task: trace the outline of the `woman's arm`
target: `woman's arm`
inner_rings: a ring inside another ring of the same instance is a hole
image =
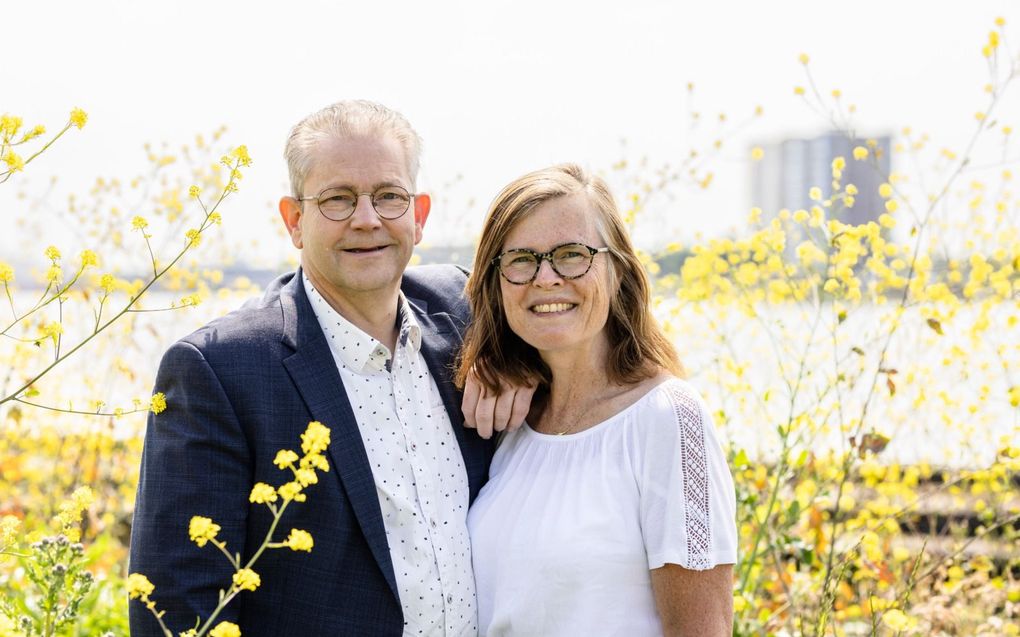
[[[733,583],[732,564],[723,564],[704,571],[689,570],[675,564],[666,564],[650,571],[653,590],[657,608],[666,637],[694,636],[699,637],[730,637],[732,633],[733,607]]]

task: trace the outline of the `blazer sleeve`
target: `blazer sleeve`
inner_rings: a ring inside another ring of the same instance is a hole
[[[196,618],[206,619],[218,602],[219,591],[230,587],[233,569],[226,557],[210,542],[199,548],[189,537],[189,523],[193,516],[210,517],[220,528],[217,536],[232,554],[245,554],[245,533],[253,471],[251,449],[228,397],[202,352],[190,342],[178,342],[165,353],[158,370],[155,391],[165,393],[167,406],[163,412],[148,417],[131,538],[129,572],[145,574],[156,588],[151,595],[173,635],[195,626]],[[129,602],[131,636],[138,637],[163,637],[157,622],[145,605],[133,600]],[[244,594],[232,601],[216,620],[236,620]]]

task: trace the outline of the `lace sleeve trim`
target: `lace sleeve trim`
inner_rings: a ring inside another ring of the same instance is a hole
[[[711,544],[709,490],[709,480],[704,423],[700,406],[696,399],[680,386],[674,385],[667,388],[680,431],[683,477],[684,512],[687,542],[687,562],[685,566],[692,570],[705,570],[711,568]]]

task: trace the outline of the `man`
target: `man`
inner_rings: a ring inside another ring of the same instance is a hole
[[[467,319],[463,270],[450,266],[406,267],[430,212],[429,195],[414,192],[421,141],[403,116],[375,103],[352,101],[335,104],[307,117],[292,130],[286,149],[293,195],[281,198],[279,209],[294,246],[301,250],[301,269],[276,280],[261,300],[213,322],[172,346],[162,359],[155,387],[166,394],[167,410],[149,418],[132,536],[130,571],[145,574],[156,587],[151,596],[174,635],[207,618],[235,572],[224,555],[210,545],[200,548],[188,540],[189,519],[205,516],[221,527],[216,537],[245,562],[263,541],[273,519],[265,506],[247,501],[254,483],[280,484],[292,478],[272,463],[278,450],[296,448],[309,421],[319,421],[331,430],[328,471],[307,489],[307,501],[290,504],[272,540],[281,542],[292,528],[310,532],[315,542],[310,555],[277,548],[264,552],[254,567],[262,582],[253,592],[242,592],[216,619],[238,624],[244,637],[294,635],[464,635],[477,633],[466,512],[485,480],[492,451],[486,410],[478,420],[486,438],[464,428],[449,370]],[[141,603],[130,602],[132,635],[161,635],[157,621]],[[522,420],[531,394],[499,399],[496,424]],[[464,408],[473,413],[477,392],[472,392]],[[491,400],[478,402],[481,410],[493,409]]]

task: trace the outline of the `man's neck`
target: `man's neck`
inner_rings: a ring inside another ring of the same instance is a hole
[[[328,286],[320,284],[311,273],[305,272],[314,288],[331,307],[353,325],[378,341],[393,352],[395,347],[399,331],[396,323],[399,299],[399,286],[387,291],[374,290],[360,294],[356,292],[340,295],[330,290]]]

